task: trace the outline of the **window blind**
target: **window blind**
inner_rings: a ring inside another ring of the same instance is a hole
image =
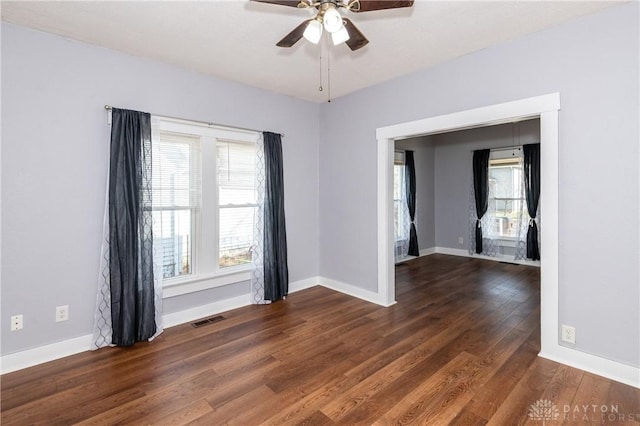
[[[197,208],[200,206],[201,194],[201,178],[200,169],[201,165],[200,144],[200,138],[196,136],[166,132],[160,132],[160,140],[153,143],[152,156],[153,210]]]
[[[219,207],[219,267],[233,266],[250,262],[251,258],[250,249],[253,243],[254,223],[254,217],[256,206],[255,174],[256,148],[254,144],[241,142],[218,140],[216,145],[217,161]]]

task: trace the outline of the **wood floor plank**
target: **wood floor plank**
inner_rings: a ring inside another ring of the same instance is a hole
[[[607,421],[612,422],[616,421],[622,424],[632,424],[636,426],[640,423],[640,395],[635,388],[618,382],[611,382],[606,406],[610,407],[607,417]]]
[[[449,424],[460,426],[482,426],[486,425],[487,421],[483,418],[475,414],[466,408],[463,408],[457,415]]]
[[[286,300],[267,305],[249,306],[223,313],[223,320],[197,329],[186,323],[166,330],[157,340],[127,348],[103,348],[4,375],[0,379],[0,422],[4,425],[105,425],[120,424],[180,426],[186,424],[215,425],[358,425],[410,423],[424,425],[494,425],[541,424],[528,416],[530,405],[541,399],[551,400],[562,414],[558,424],[577,424],[564,417],[566,408],[596,405],[618,409],[615,423],[592,417],[578,424],[640,424],[640,390],[537,357],[540,347],[539,268],[445,255],[432,255],[405,262],[396,268],[396,305],[385,308],[318,286],[289,295]]]
[[[529,419],[529,407],[538,401],[554,375],[560,364],[543,358],[538,357],[533,362],[521,379],[500,406],[496,412],[489,420],[488,425],[493,425],[500,426],[508,424],[517,425],[525,424]]]
[[[334,421],[318,410],[328,402],[340,395],[348,389],[357,384],[357,378],[335,375],[326,377],[318,387],[289,389],[282,394],[285,399],[291,401],[282,407],[280,412],[265,421],[263,425],[291,425],[304,424],[311,421],[310,419],[320,417],[328,419],[331,424]]]
[[[590,373],[585,372],[583,375],[570,406],[568,413],[562,413],[561,417],[562,423],[567,425],[578,422],[587,425],[599,425],[607,421],[603,419],[600,407],[605,406],[608,400],[611,381],[605,379]]]
[[[213,371],[209,370],[174,385],[166,387],[158,392],[146,395],[89,418],[76,424],[88,426],[93,425],[132,423],[139,422],[143,418],[145,423],[154,424],[171,415],[175,412],[197,400],[210,389],[215,387],[218,377]]]
[[[447,424],[460,412],[460,406],[464,406],[471,395],[468,391],[470,378],[477,358],[469,353],[462,352],[420,385],[403,397],[401,401],[385,413],[375,424],[385,425],[390,424]]]
[[[560,365],[544,392],[540,397],[541,400],[546,400],[550,401],[557,406],[561,415],[560,420],[564,417],[565,409],[563,407],[570,406],[582,381],[584,373],[583,371],[563,365]]]
[[[200,418],[214,411],[205,399],[200,399],[183,407],[157,420],[155,424],[160,426],[164,425],[169,426],[178,424],[182,425],[187,424]],[[129,424],[139,424],[139,420],[135,420]]]
[[[486,421],[490,419],[501,406],[516,386],[519,381],[536,358],[538,351],[537,346],[526,343],[519,347],[517,351],[500,367],[498,368],[493,377],[486,382],[481,392],[477,392],[473,398],[465,408]]]

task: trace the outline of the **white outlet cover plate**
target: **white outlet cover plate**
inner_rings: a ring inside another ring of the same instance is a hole
[[[570,326],[566,325],[562,325],[562,341],[570,343],[575,344],[575,327]]]
[[[68,305],[64,305],[66,306],[62,306],[56,307],[56,322],[60,322],[69,320],[68,319],[68,315],[69,309]]]
[[[23,315],[16,315],[11,317],[11,331],[15,331],[20,330],[23,328]]]

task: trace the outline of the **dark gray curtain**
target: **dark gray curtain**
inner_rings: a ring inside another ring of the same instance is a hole
[[[414,152],[409,150],[405,151],[405,165],[404,169],[405,175],[405,183],[406,181],[405,189],[407,202],[410,218],[410,234],[408,255],[415,256],[419,256],[419,249],[416,229],[414,221],[415,221],[416,197],[416,180],[415,173]]]
[[[131,346],[137,341],[149,340],[156,332],[154,294],[152,218],[151,205],[151,133],[150,114],[141,112],[113,108],[112,113],[109,188],[109,254],[112,326],[112,344],[120,346]]]
[[[288,276],[286,230],[285,222],[284,201],[283,167],[281,135],[269,132],[264,132],[265,180],[264,211],[264,239],[263,243],[264,275],[264,299],[274,301],[284,298],[288,293]]]
[[[523,166],[525,189],[525,194],[530,221],[527,233],[527,253],[526,257],[535,260],[540,260],[540,254],[538,236],[538,229],[536,219],[540,193],[540,144],[528,144],[523,146],[524,163]]]
[[[480,254],[483,250],[483,239],[481,223],[481,219],[486,212],[488,207],[489,180],[488,178],[490,149],[476,150],[473,154],[473,176],[475,203],[477,218],[475,230],[475,241],[476,253]]]

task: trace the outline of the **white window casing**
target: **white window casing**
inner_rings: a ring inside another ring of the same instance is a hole
[[[154,178],[154,219],[163,211],[172,211],[183,208],[191,212],[190,236],[191,251],[188,272],[163,278],[164,298],[250,280],[251,262],[231,266],[219,265],[221,243],[223,252],[233,249],[233,242],[241,241],[241,246],[247,246],[247,235],[253,238],[253,219],[249,224],[250,209],[255,209],[255,192],[251,173],[255,173],[255,145],[259,136],[257,132],[158,117],[154,117],[154,155],[164,148],[171,154],[171,143],[182,149],[172,149],[183,155],[189,146],[189,166],[187,171],[173,175],[176,188],[168,188],[169,179]],[[155,234],[158,224],[154,223],[154,241],[155,245],[161,238]],[[229,226],[229,215],[232,221],[240,216],[244,219]],[[159,160],[154,159],[154,165],[160,172]],[[221,210],[232,212],[232,214],[224,213],[221,221]],[[164,187],[156,187],[156,183],[165,183]],[[243,234],[236,238],[235,234]],[[219,175],[224,172],[224,178]],[[156,193],[159,199],[156,203]]]

